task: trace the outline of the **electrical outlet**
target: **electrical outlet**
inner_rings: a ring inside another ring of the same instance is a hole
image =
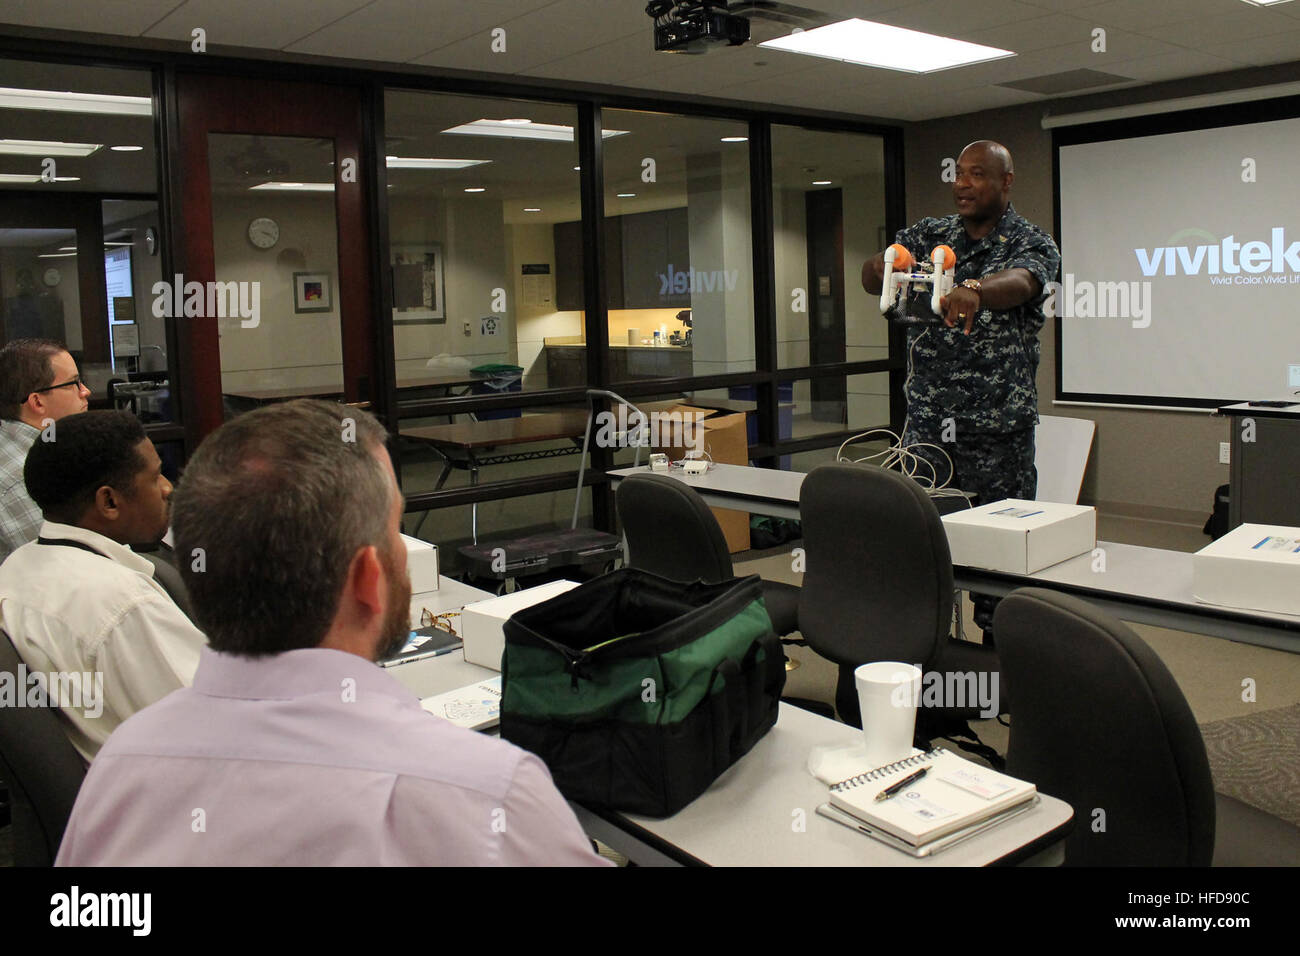
[[[463,327],[463,331],[465,336],[471,336],[472,334],[471,321],[465,321]]]
[[[1231,442],[1219,442],[1219,464],[1230,464]]]

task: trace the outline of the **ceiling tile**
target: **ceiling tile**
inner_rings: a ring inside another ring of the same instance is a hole
[[[491,29],[536,8],[550,4],[555,0],[476,0],[472,3],[439,3],[435,6],[424,0],[375,0],[359,10],[333,22],[285,48],[292,52],[403,63],[481,31]]]
[[[880,22],[945,36],[951,36],[1042,16],[1041,11],[1016,0],[982,0],[978,3],[954,3],[949,0],[922,0],[896,10],[892,10],[877,18]]]
[[[563,57],[523,71],[529,75],[548,78],[597,83],[621,83],[633,77],[664,70],[663,60],[674,55],[654,52],[652,36],[648,32],[645,36],[634,34],[602,43],[583,52]]]
[[[499,24],[506,29],[506,50],[502,53],[491,52],[491,27],[486,27],[469,36],[415,59],[415,63],[456,68],[517,73],[585,51],[595,42],[606,42],[617,38],[638,37],[648,49],[653,47],[652,23],[641,4],[603,6],[598,17],[593,14],[590,0],[558,0]],[[591,62],[589,73],[600,73],[600,62]]]
[[[1222,57],[1246,64],[1263,65],[1300,60],[1300,32],[1291,31],[1286,33],[1216,44],[1206,44],[1201,51],[1214,56]]]
[[[1236,12],[1173,24],[1150,24],[1143,32],[1170,43],[1196,48],[1207,45],[1292,31],[1300,28],[1296,22],[1273,11],[1256,9],[1242,16]]]
[[[363,7],[367,0],[280,0],[265,4],[233,4],[227,0],[188,0],[167,16],[151,26],[143,35],[154,38],[190,41],[193,28],[200,27],[206,31],[206,42],[211,46],[239,46],[263,49],[279,49]]]
[[[1075,17],[1060,15],[1046,15],[1013,22],[990,28],[986,27],[957,34],[957,38],[1022,53],[1075,42],[1090,43],[1092,25],[1085,20]]]
[[[1120,71],[1145,82],[1154,82],[1217,73],[1240,68],[1240,64],[1228,59],[1189,50],[1149,57],[1143,57],[1122,64]]]
[[[1107,0],[1075,14],[1086,19],[1095,19],[1097,25],[1141,32],[1154,32],[1165,25],[1211,17],[1233,11],[1233,6],[1241,8],[1242,16],[1252,13],[1250,6],[1238,0],[1139,0]]]
[[[21,0],[0,5],[0,22],[32,27],[85,31],[117,35],[138,36],[152,24],[183,4],[183,0],[103,0],[95,3],[76,2],[72,0]]]

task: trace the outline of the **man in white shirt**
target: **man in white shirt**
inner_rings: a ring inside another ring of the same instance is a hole
[[[79,700],[53,700],[67,719],[70,740],[88,762],[115,728],[129,716],[192,680],[205,639],[154,578],[154,566],[127,546],[157,543],[167,531],[171,484],[162,473],[160,458],[137,419],[125,412],[94,411],[59,420],[48,440],[34,442],[24,468],[26,485],[45,517],[36,540],[21,546],[0,565],[0,624],[13,642],[29,674],[45,674],[49,686],[77,687]]]
[[[403,503],[377,421],[365,412],[326,402],[303,400],[264,407],[231,420],[207,438],[189,463],[175,500],[172,526],[195,618],[209,638],[192,685],[129,719],[104,746],[84,782],[57,857],[61,865],[601,865],[542,761],[508,742],[460,728],[422,710],[419,699],[374,662],[404,642],[409,629],[410,586],[400,528]]]
[[[41,521],[41,511],[28,494],[23,477],[23,467],[29,450],[47,424],[87,409],[90,390],[82,383],[75,361],[61,343],[46,339],[16,339],[0,350],[0,563],[20,546],[36,538]]]

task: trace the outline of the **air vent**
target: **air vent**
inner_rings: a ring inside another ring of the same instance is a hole
[[[1040,76],[995,85],[1007,88],[1047,95],[1057,95],[1106,85],[1133,82],[1134,78],[1087,69],[1078,69],[1059,73]]]

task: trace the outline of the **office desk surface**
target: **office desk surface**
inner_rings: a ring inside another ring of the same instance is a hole
[[[1060,851],[1059,843],[1068,834],[1073,814],[1069,804],[1046,795],[1036,808],[930,857],[918,859],[816,814],[816,807],[828,800],[827,787],[806,771],[806,760],[813,746],[850,744],[862,731],[782,703],[777,724],[747,755],[730,768],[702,795],[673,817],[659,820],[627,814],[597,813],[575,806],[579,819],[589,834],[639,862],[686,863],[733,866],[965,866],[1020,862],[1047,850]]]
[[[702,476],[686,476],[678,469],[673,469],[668,475],[695,489],[711,505],[779,517],[799,519],[799,492],[806,473],[753,467],[745,465],[715,464]],[[614,487],[623,478],[636,474],[653,472],[647,466],[617,469],[608,472]]]
[[[968,567],[954,567],[955,586],[961,589],[1001,595],[1022,586],[1041,586],[1072,593],[1102,607],[1125,620],[1188,631],[1300,653],[1300,616],[1229,608],[1198,602],[1193,593],[1192,554],[1109,542],[1097,542],[1104,559],[1105,572],[1093,570],[1099,559],[1089,552],[1027,576]]]
[[[390,666],[385,671],[422,698],[442,693],[495,676],[497,672],[465,661],[462,649],[441,656]],[[495,597],[491,593],[469,586],[440,575],[438,590],[413,594],[411,601],[411,622],[417,627],[422,609],[427,609],[436,614],[461,609],[467,604]]]
[[[399,432],[402,437],[413,438],[433,445],[472,449],[563,439],[581,438],[585,430],[587,417],[586,411],[570,410],[504,419],[454,424],[401,428]]]
[[[343,384],[337,385],[305,386],[284,386],[246,387],[226,390],[222,393],[228,396],[262,402],[289,400],[299,398],[321,398],[344,395]]]

